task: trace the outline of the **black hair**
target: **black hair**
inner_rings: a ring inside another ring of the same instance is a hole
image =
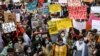
[[[24,47],[24,51],[25,55],[28,55],[27,51],[29,47],[30,46],[26,45]]]
[[[7,52],[14,52],[14,48],[9,48],[8,47]]]

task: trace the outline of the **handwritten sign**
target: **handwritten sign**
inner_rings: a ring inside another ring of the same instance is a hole
[[[61,5],[59,4],[51,4],[49,7],[49,12],[53,13],[56,12],[60,12],[61,10]]]
[[[98,29],[96,30],[100,31],[100,19],[99,21],[97,20],[92,20],[92,29]]]
[[[68,0],[68,6],[81,6],[81,0]]]
[[[2,28],[4,33],[8,33],[14,31],[16,31],[16,24],[15,26],[14,22],[9,22],[11,23],[4,23],[2,24]]]
[[[85,6],[69,6],[68,9],[69,13],[69,17],[72,19],[87,19],[87,7]]]

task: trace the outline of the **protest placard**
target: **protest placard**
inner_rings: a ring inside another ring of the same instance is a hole
[[[100,6],[92,6],[91,9],[91,13],[100,13]]]
[[[20,22],[20,13],[17,13],[16,16],[16,22]]]
[[[14,31],[16,31],[16,24],[15,26],[14,22],[10,22],[8,23],[4,23],[2,24],[2,28],[4,33],[8,33]]]
[[[4,13],[4,21],[7,22],[16,22],[16,15],[13,13]]]
[[[38,0],[34,0],[33,2],[28,2],[28,4],[26,6],[27,11],[34,10],[37,8]]]
[[[68,7],[69,17],[72,19],[87,19],[87,7],[85,6],[70,6]]]
[[[51,4],[47,3],[43,3],[43,9],[42,10],[43,14],[48,14],[49,12],[49,5]]]
[[[68,0],[68,6],[81,6],[81,0]]]
[[[72,20],[68,18],[65,18],[57,21],[57,26],[58,30],[64,30],[64,29],[72,27]]]
[[[96,30],[100,31],[100,20],[92,20],[92,29],[98,29]]]
[[[55,34],[59,32],[61,30],[62,30],[72,27],[72,23],[71,19],[67,18],[63,18],[65,19],[56,20],[56,19],[48,22],[49,27],[49,31],[51,34]]]
[[[85,21],[81,22],[76,22],[78,21],[73,20],[73,27],[80,30],[85,29],[86,29],[86,22]]]
[[[60,12],[61,10],[61,5],[59,4],[51,4],[49,7],[49,12],[53,13],[56,12]]]
[[[49,21],[48,23],[49,29],[49,33],[52,34],[57,34],[58,33],[57,24],[56,26],[56,21]]]
[[[67,3],[69,1],[67,0],[58,0],[59,3]]]

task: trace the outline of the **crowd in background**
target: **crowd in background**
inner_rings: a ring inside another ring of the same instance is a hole
[[[91,30],[87,30],[85,29],[81,30],[81,31],[72,27],[73,28],[67,29],[66,29],[59,31],[59,33],[55,35],[54,36],[49,34],[48,28],[48,24],[47,23],[52,17],[66,17],[68,16],[68,11],[64,9],[66,9],[67,8],[62,6],[64,13],[60,16],[60,13],[53,14],[47,13],[49,14],[42,14],[40,10],[42,10],[38,8],[37,11],[31,12],[33,13],[29,12],[28,13],[25,9],[25,5],[28,3],[23,2],[19,3],[18,1],[18,3],[14,3],[11,1],[8,2],[3,0],[0,0],[0,26],[4,21],[4,17],[3,13],[5,12],[16,13],[20,13],[21,17],[20,15],[20,19],[21,21],[20,22],[16,22],[16,29],[18,30],[8,33],[3,33],[2,29],[0,29],[0,56],[100,56],[99,51],[100,53],[100,33],[99,31],[95,29]],[[37,26],[32,26],[31,23],[32,20],[37,20],[39,25]],[[86,3],[86,4],[90,6],[92,5],[90,4],[95,5],[95,3],[90,3],[92,4]],[[40,4],[38,4],[37,7],[40,7]],[[31,0],[27,1],[29,2],[33,1]],[[89,7],[88,10],[87,12],[89,12]],[[1,25],[0,28],[2,28]]]

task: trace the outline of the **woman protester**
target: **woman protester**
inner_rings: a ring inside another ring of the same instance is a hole
[[[58,42],[54,44],[53,44],[51,56],[68,56],[67,52],[68,53],[68,51],[67,51],[68,47],[63,43],[63,39],[62,38],[58,38]]]

